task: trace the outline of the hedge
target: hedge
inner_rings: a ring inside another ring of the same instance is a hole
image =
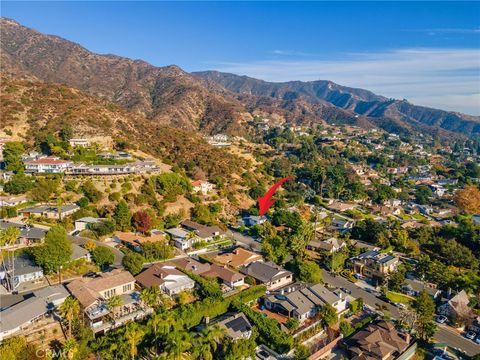
[[[186,328],[191,328],[200,324],[205,317],[214,318],[225,313],[229,310],[230,306],[235,299],[240,303],[243,304],[256,299],[262,296],[266,293],[266,287],[262,285],[259,286],[255,286],[241,292],[225,298],[208,298],[195,302],[195,303],[183,305],[174,310],[174,317],[177,319],[182,320]]]
[[[258,329],[260,342],[280,353],[288,352],[293,347],[293,337],[280,329],[276,320],[264,317],[262,313],[256,312],[246,305],[238,301],[234,301],[233,306],[236,310],[244,313],[252,323]]]

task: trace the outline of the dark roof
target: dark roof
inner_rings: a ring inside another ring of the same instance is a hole
[[[36,265],[33,259],[32,259],[25,255],[14,256],[14,270],[15,268],[14,274],[15,276],[29,274],[42,271],[42,268]]]
[[[205,226],[191,220],[183,220],[185,221],[181,222],[181,226],[191,231],[199,230],[205,227]]]
[[[275,264],[271,262],[262,262],[258,261],[250,264],[241,272],[245,274],[253,277],[263,283],[267,283],[284,277],[292,273]]]
[[[47,231],[47,230],[36,227],[33,227],[28,225],[17,223],[12,222],[4,220],[0,220],[0,230],[4,230],[8,228],[15,227],[20,229],[20,236],[21,238],[32,239],[40,240],[44,238]]]

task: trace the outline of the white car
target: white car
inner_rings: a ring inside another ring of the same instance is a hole
[[[406,305],[402,303],[395,303],[395,306],[398,307],[398,308],[404,310],[402,309],[406,309]]]
[[[477,334],[476,333],[472,331],[468,331],[465,335],[465,337],[471,340],[474,340]]]
[[[443,324],[446,323],[447,319],[445,316],[441,315],[440,315],[436,317],[436,322],[441,323],[439,324]]]

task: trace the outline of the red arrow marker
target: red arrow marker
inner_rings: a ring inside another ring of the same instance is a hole
[[[294,176],[290,176],[282,179],[273,185],[266,193],[263,197],[258,197],[259,216],[263,216],[274,203],[276,201],[271,199],[276,190],[285,182],[289,180],[294,178]]]

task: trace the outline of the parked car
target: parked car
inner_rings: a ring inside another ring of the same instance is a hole
[[[438,316],[437,316],[435,320],[439,323],[442,324],[446,323],[447,319],[445,316],[441,315],[440,315]]]
[[[474,340],[475,339],[477,335],[476,333],[472,331],[468,331],[465,335],[465,337],[471,340]]]
[[[475,340],[476,343],[479,344],[480,344],[480,334]]]
[[[406,305],[402,303],[395,303],[394,305],[400,309],[406,309]]]
[[[341,289],[344,293],[349,294],[351,294],[351,290],[350,290],[346,288],[342,287]]]

